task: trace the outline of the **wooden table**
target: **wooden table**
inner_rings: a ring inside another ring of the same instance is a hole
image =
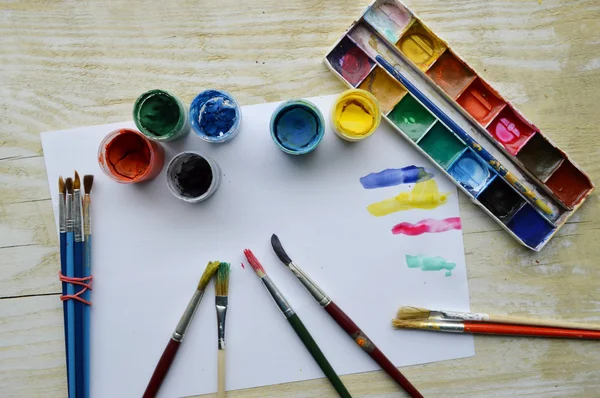
[[[210,87],[228,89],[243,105],[341,92],[344,88],[322,64],[321,57],[359,14],[369,1],[277,1],[273,0],[201,1],[59,1],[23,0],[2,3],[0,135],[0,395],[4,397],[66,397],[66,382],[60,293],[57,237],[39,137],[41,131],[130,120],[133,101],[141,92],[155,87],[174,91],[188,103],[198,91]],[[597,0],[484,0],[407,0],[408,4],[464,57],[599,182],[600,66],[600,5]],[[540,254],[525,250],[461,194],[461,205],[472,309],[496,313],[527,314],[579,321],[600,321],[600,209],[598,190]],[[401,369],[426,396],[600,396],[600,344],[593,342],[477,337],[475,357]],[[332,397],[336,395],[323,379],[228,393],[232,397]],[[342,377],[355,396],[403,396],[382,371]]]

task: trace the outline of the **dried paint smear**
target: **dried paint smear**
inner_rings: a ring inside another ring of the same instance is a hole
[[[461,222],[460,217],[454,217],[441,220],[430,219],[422,220],[414,224],[406,222],[398,224],[392,228],[392,233],[395,235],[401,234],[411,236],[417,236],[426,233],[439,233],[454,230],[461,230]]]
[[[433,174],[428,172],[422,167],[421,168],[413,165],[398,169],[388,169],[375,173],[371,173],[363,177],[359,180],[364,189],[372,189],[395,186],[403,184],[408,184],[429,181],[433,176]]]
[[[422,255],[410,256],[412,255],[406,255],[406,263],[409,268],[419,268],[423,271],[437,271],[446,270],[445,274],[446,278],[452,275],[451,271],[456,268],[456,264],[448,261],[441,257],[430,257]]]
[[[403,192],[395,197],[369,205],[367,209],[371,215],[378,217],[387,215],[396,212],[413,209],[434,209],[446,203],[451,192],[443,193],[439,192],[437,184],[434,179],[421,183],[417,183],[411,192]]]

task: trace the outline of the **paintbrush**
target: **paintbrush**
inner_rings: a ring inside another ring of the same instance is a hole
[[[158,362],[144,393],[142,398],[148,398],[155,397],[171,365],[188,328],[202,298],[205,290],[208,284],[220,265],[220,262],[219,261],[209,262],[202,275],[196,290],[189,303]]]
[[[600,325],[596,325],[558,320],[549,320],[539,319],[517,316],[508,316],[479,313],[452,311],[431,310],[423,308],[405,306],[400,308],[397,314],[396,318],[400,320],[432,320],[455,321],[488,322],[502,324],[524,325],[535,326],[573,329],[590,330],[595,330],[600,331]]]
[[[313,357],[332,385],[341,397],[352,397],[342,382],[300,319],[268,276],[260,263],[249,249],[245,249],[244,253],[254,271],[259,277],[279,308],[309,352]]]
[[[543,327],[489,323],[463,321],[438,321],[406,320],[395,319],[392,321],[394,328],[405,329],[414,329],[441,332],[478,334],[537,337],[560,338],[579,339],[600,339],[600,331]]]
[[[376,59],[381,65],[385,69],[396,79],[431,112],[446,125],[463,141],[488,163],[502,177],[519,192],[531,200],[540,211],[552,218],[557,214],[546,202],[541,199],[529,188],[524,184],[513,174],[509,171],[496,159],[455,122],[449,117],[411,82],[381,55],[377,55]]]
[[[80,177],[75,170],[73,184],[73,220],[74,242],[74,278],[81,279],[84,275],[84,251],[83,234],[82,211],[81,184]],[[83,351],[84,339],[84,303],[76,299],[74,302],[75,320],[75,348],[76,370],[76,397],[84,397],[84,380],[84,355]],[[78,297],[83,294],[81,282],[77,282],[75,290],[75,296]]]
[[[218,379],[217,398],[225,398],[225,373],[226,369],[225,364],[225,323],[228,304],[228,290],[230,270],[230,264],[228,263],[221,262],[218,269],[215,281],[215,290],[216,294],[215,301],[218,326]]]
[[[83,299],[87,301],[87,305],[84,306],[84,336],[83,353],[84,361],[83,365],[84,381],[84,390],[83,397],[86,398],[90,396],[90,335],[91,325],[90,321],[91,309],[90,297],[91,271],[92,237],[91,226],[91,198],[90,193],[93,185],[94,175],[85,175],[83,179],[84,188],[83,209],[84,250],[84,278],[88,285],[88,288],[84,290]]]
[[[66,302],[67,312],[67,364],[68,390],[69,397],[76,398],[76,381],[75,330],[75,309],[73,300],[68,298],[74,294],[74,285],[68,281],[66,284],[66,296],[63,301]],[[66,234],[66,273],[62,274],[67,278],[74,278],[74,237],[73,214],[73,181],[70,177],[65,180],[66,194],[65,200],[66,216],[65,226]]]
[[[65,182],[61,176],[59,176],[58,184],[59,188],[59,223],[60,259],[61,267],[60,271],[61,275],[67,275],[67,270],[66,247],[67,243],[66,236],[66,210],[65,206],[66,204],[65,200],[66,192]],[[68,351],[69,347],[68,340],[68,324],[67,305],[67,301],[63,301],[63,314],[64,336],[65,342],[66,366],[68,369],[68,361],[69,355]],[[62,296],[66,296],[66,284],[61,281]],[[70,373],[67,372],[67,379]],[[68,383],[69,385],[69,378]]]
[[[271,243],[274,251],[279,258],[293,273],[315,299],[327,312],[353,339],[356,343],[380,365],[382,369],[388,373],[411,397],[423,397],[420,393],[366,335],[351,319],[348,315],[343,312],[320,288],[316,283],[312,281],[304,271],[294,263],[284,250],[280,241],[277,235],[273,234],[271,238]]]

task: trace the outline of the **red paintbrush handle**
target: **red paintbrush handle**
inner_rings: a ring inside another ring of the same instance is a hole
[[[163,381],[172,363],[181,343],[171,338],[157,364],[153,374],[144,393],[143,398],[154,398],[158,392]]]
[[[479,334],[512,335],[565,338],[582,339],[600,339],[600,331],[570,329],[532,326],[501,324],[490,323],[468,322],[464,322],[464,328],[465,332]]]
[[[329,302],[324,308],[335,321],[354,339],[356,343],[376,361],[386,373],[390,376],[412,397],[423,398],[419,392],[408,380],[360,329],[334,302]]]

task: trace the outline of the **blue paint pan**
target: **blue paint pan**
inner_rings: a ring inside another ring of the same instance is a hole
[[[314,104],[305,100],[289,100],[281,104],[274,112],[271,118],[270,127],[271,136],[276,145],[283,151],[289,154],[296,155],[302,155],[310,152],[316,148],[324,136],[325,122],[322,114]]]
[[[222,143],[231,140],[238,134],[241,122],[241,109],[237,101],[228,93],[224,91],[211,89],[204,91],[197,95],[190,105],[189,120],[194,132],[202,139],[208,142],[215,143]]]

